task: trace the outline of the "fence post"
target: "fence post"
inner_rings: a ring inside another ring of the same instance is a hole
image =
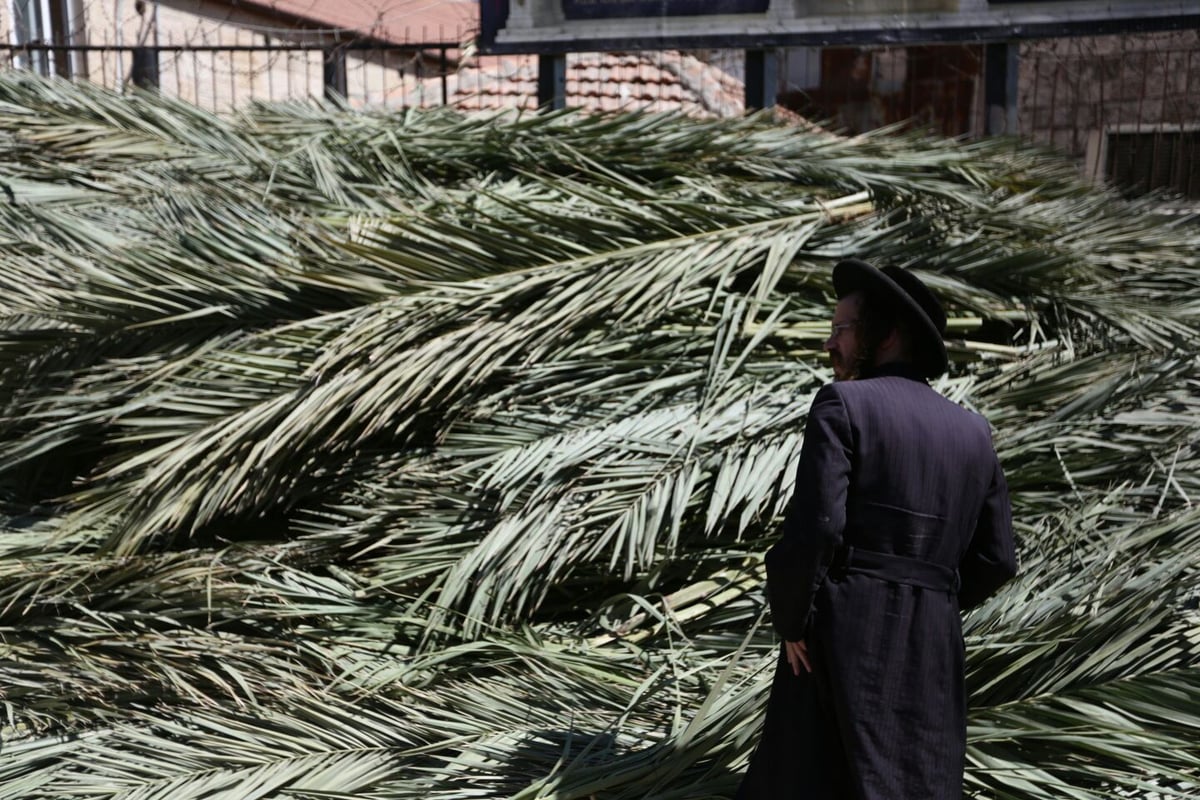
[[[778,65],[778,53],[775,49],[768,50],[757,49],[745,51],[745,73],[744,106],[747,111],[774,107],[777,99]]]
[[[442,105],[449,105],[448,78],[448,64],[447,49],[444,44],[440,49],[440,74],[442,97]],[[460,65],[461,63],[461,54],[460,56]]]
[[[566,104],[566,54],[539,54],[538,59],[537,101],[539,109],[558,110],[565,108]]]
[[[347,95],[346,55],[344,48],[327,48],[324,53],[324,96],[326,100],[344,99]]]
[[[132,49],[132,58],[131,79],[135,86],[148,91],[156,91],[159,87],[159,68],[158,53],[156,48],[144,46],[139,46]]]
[[[1018,88],[1018,44],[1014,42],[993,42],[985,45],[984,81],[985,105],[986,110],[985,131],[988,135],[1018,134],[1017,106]]]

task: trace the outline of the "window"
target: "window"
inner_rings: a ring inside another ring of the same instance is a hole
[[[1118,128],[1105,131],[1097,149],[1094,136],[1088,159],[1092,172],[1112,183],[1124,194],[1131,197],[1157,192],[1183,196],[1190,199],[1200,199],[1200,128],[1186,128],[1178,126],[1160,126],[1152,130]]]
[[[13,45],[58,46],[70,44],[74,38],[72,34],[82,17],[80,0],[8,0],[13,22],[11,36]],[[44,75],[58,75],[69,77],[72,73],[72,56],[66,51],[43,49],[31,49],[16,52],[15,64],[18,68],[29,69]]]

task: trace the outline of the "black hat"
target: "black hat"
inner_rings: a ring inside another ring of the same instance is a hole
[[[943,339],[946,323],[945,313],[936,297],[915,275],[899,267],[887,266],[880,270],[858,259],[847,259],[838,263],[833,270],[833,286],[839,299],[858,291],[863,291],[882,302],[889,304],[911,322],[913,357],[914,364],[928,379],[945,373],[948,367],[948,357]]]

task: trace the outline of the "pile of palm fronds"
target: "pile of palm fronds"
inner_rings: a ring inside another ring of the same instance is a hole
[[[954,367],[937,388],[990,417],[1014,497],[1023,574],[966,621],[971,709],[967,790],[987,798],[1092,798],[1194,794],[1200,781],[1200,361],[1200,229],[1080,184],[1069,164],[1011,142],[961,144],[890,133],[847,139],[755,118],[705,122],[670,116],[588,117],[569,113],[487,119],[434,111],[376,114],[297,104],[221,119],[171,101],[0,75],[0,493],[4,514],[0,531],[0,798],[727,798],[755,742],[776,646],[764,617],[761,558],[788,496],[808,399],[830,376],[819,351],[831,310],[830,267],[844,256],[917,268],[949,306]]]

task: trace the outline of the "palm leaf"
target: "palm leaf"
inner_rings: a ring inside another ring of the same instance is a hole
[[[0,240],[0,657],[4,670],[0,798],[730,797],[753,748],[777,650],[764,618],[762,557],[788,499],[809,397],[830,375],[819,353],[833,296],[829,268],[847,255],[914,268],[947,301],[953,369],[935,388],[990,418],[1013,495],[1024,572],[966,620],[971,707],[966,791],[983,797],[1184,797],[1200,783],[1198,585],[1197,229],[1079,181],[1070,163],[1009,141],[952,142],[889,130],[850,139],[754,117],[699,121],[672,115],[462,115],[449,111],[359,112],[329,104],[260,106],[223,118],[163,98],[0,74]]]

